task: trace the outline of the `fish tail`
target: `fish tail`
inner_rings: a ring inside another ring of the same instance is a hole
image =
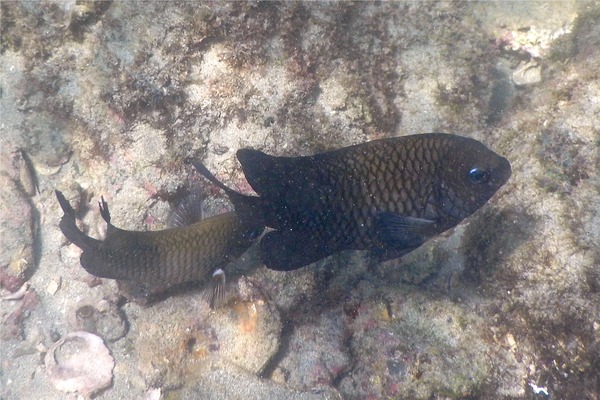
[[[102,217],[109,226],[111,225],[110,220],[111,222],[111,218],[109,210],[108,205],[102,195],[101,197],[101,201],[98,202],[100,213]]]
[[[241,218],[256,225],[260,225],[264,226],[264,220],[262,210],[262,203],[260,197],[246,195],[238,192],[228,187],[220,181],[197,159],[191,159],[190,161],[197,171],[213,184],[222,189],[226,193],[233,204],[236,212]]]
[[[101,242],[86,235],[77,227],[76,222],[75,211],[65,197],[59,190],[55,190],[56,196],[64,214],[59,224],[61,231],[68,240],[83,250],[94,248]]]

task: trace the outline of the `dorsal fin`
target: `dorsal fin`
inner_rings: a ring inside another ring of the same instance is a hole
[[[240,193],[228,187],[220,181],[206,168],[202,162],[197,159],[190,159],[191,164],[195,167],[198,172],[211,182],[226,192],[230,200],[233,204],[236,212],[240,218],[244,223],[259,227],[264,227],[264,218],[261,199],[255,196],[251,196]]]
[[[275,157],[266,154],[260,151],[252,149],[245,148],[237,151],[237,157],[241,164],[246,178],[255,191],[260,195],[272,198],[278,198],[282,189],[280,182],[282,177]]]
[[[169,217],[169,225],[172,227],[184,227],[199,222],[204,219],[203,199],[203,195],[199,187],[193,186],[191,189],[189,194],[176,205]]]

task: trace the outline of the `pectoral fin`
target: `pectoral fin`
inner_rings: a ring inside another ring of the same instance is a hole
[[[374,227],[375,225],[375,233],[382,246],[397,249],[414,248],[420,246],[427,238],[430,232],[434,227],[434,221],[418,218],[404,216],[390,212],[380,212],[375,218]]]

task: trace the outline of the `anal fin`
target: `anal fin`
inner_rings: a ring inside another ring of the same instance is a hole
[[[269,269],[281,271],[289,271],[297,269],[319,260],[343,249],[333,245],[323,238],[312,236],[308,232],[289,230],[280,230],[269,232],[261,239],[260,246],[260,251],[262,260]]]

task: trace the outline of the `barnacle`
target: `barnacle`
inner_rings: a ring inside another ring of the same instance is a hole
[[[102,300],[94,305],[85,301],[78,303],[70,312],[68,318],[69,324],[74,331],[84,331],[98,335],[103,339],[109,342],[115,341],[121,338],[127,333],[128,325],[116,305],[106,300]]]

